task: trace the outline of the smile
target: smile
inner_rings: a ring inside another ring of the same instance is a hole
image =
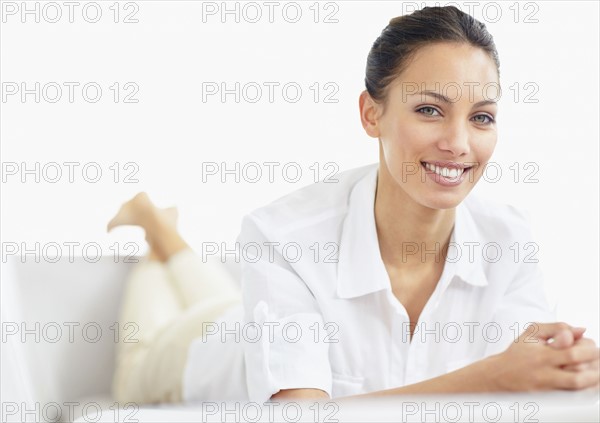
[[[471,170],[473,166],[469,166],[457,163],[449,162],[421,162],[422,167],[426,170],[427,175],[434,181],[439,184],[445,186],[455,186],[461,184],[465,178],[466,174]]]

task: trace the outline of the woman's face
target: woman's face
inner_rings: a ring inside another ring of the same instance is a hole
[[[464,199],[481,177],[482,173],[492,154],[497,141],[496,115],[499,96],[499,81],[495,63],[484,50],[465,44],[437,43],[420,49],[408,66],[389,87],[387,108],[382,115],[382,105],[374,105],[373,126],[367,129],[370,135],[378,137],[380,141],[380,155],[387,169],[386,177],[396,183],[408,196],[421,205],[436,209],[446,209],[455,207]],[[364,102],[361,98],[361,111]]]

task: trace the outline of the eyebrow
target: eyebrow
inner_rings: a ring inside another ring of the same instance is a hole
[[[428,95],[437,98],[438,100],[448,104],[454,103],[447,97],[442,94],[434,91],[425,90],[427,91],[423,91],[416,93],[410,95]],[[493,100],[484,100],[474,104],[473,107],[478,107],[486,105],[497,105],[497,102]]]

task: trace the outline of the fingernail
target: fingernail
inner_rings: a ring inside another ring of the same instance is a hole
[[[580,330],[584,331],[588,328],[582,327],[575,327],[572,329],[576,330]]]

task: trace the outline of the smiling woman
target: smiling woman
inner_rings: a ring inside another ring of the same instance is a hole
[[[499,62],[493,39],[482,24],[454,7],[429,7],[391,20],[369,52],[364,90],[359,97],[360,120],[367,135],[378,140],[380,162],[340,173],[337,184],[312,184],[245,215],[237,243],[257,246],[242,262],[242,300],[231,283],[196,257],[174,228],[172,212],[157,210],[143,194],[126,204],[108,227],[124,224],[142,225],[153,253],[132,277],[123,310],[125,321],[144,322],[141,344],[122,347],[115,379],[115,392],[119,401],[164,401],[217,399],[249,399],[261,403],[272,398],[337,398],[359,395],[371,396],[412,393],[581,389],[598,385],[598,351],[593,340],[582,337],[584,330],[557,322],[546,301],[541,274],[535,262],[513,260],[513,246],[531,243],[532,236],[524,215],[513,208],[484,201],[469,193],[479,181],[497,143],[497,99],[489,96],[490,87],[499,87]],[[215,318],[220,324],[241,323],[267,335],[207,341]],[[323,245],[334,245],[338,254],[333,262],[313,253]],[[301,252],[290,259],[285,249],[293,244]],[[472,254],[473,246],[483,246],[483,254]]]

